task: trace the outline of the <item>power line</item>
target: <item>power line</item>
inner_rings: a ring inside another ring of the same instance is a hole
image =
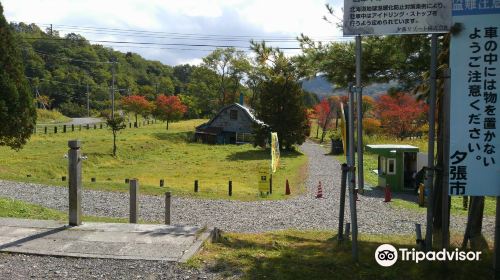
[[[124,41],[102,40],[95,40],[81,39],[77,39],[77,41],[86,41],[98,43],[110,43],[117,44],[148,45],[171,46],[199,47],[227,48],[246,49],[252,49],[249,47],[230,45],[224,45],[202,44],[198,44],[176,43],[167,43],[145,42]],[[23,38],[29,40],[43,40],[62,41],[73,40],[68,38],[44,38],[28,37]],[[301,50],[301,47],[275,47],[284,50]]]
[[[236,35],[216,34],[194,33],[165,32],[159,31],[136,30],[132,29],[109,28],[99,27],[82,26],[68,25],[60,25],[56,24],[52,26],[61,27],[60,29],[73,30],[85,30],[89,31],[110,32],[128,34],[140,34],[172,36],[194,37],[203,38],[226,38],[231,39],[240,38],[270,40],[296,40],[296,36],[273,36],[251,35]],[[342,36],[327,36],[323,37],[315,37],[315,39],[322,40],[333,40],[341,38],[345,38]],[[44,25],[50,27],[51,24],[43,24],[39,23],[39,25]]]

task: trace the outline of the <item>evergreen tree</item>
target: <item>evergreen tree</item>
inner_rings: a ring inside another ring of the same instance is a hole
[[[293,144],[302,144],[309,134],[309,125],[306,108],[304,104],[304,93],[299,82],[298,72],[294,64],[280,50],[267,47],[264,42],[260,43],[251,42],[252,48],[256,53],[256,61],[258,65],[258,70],[261,74],[257,83],[258,96],[256,106],[257,117],[269,126],[256,129],[256,144],[262,145],[264,139],[269,138],[269,130],[277,132],[280,146],[288,150],[293,149]]]
[[[13,34],[3,15],[3,8],[0,3],[0,146],[8,146],[14,149],[20,149],[24,145],[31,135],[34,129],[36,122],[36,112],[33,99],[26,79],[24,75],[21,56],[16,43],[16,39]]]

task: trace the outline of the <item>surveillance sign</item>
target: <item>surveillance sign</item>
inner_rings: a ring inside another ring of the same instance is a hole
[[[446,33],[450,30],[451,22],[451,0],[344,0],[344,9],[343,32],[344,36],[357,35],[378,35],[401,34],[440,33]]]
[[[500,196],[500,150],[499,131],[497,122],[499,109],[497,96],[500,91],[500,0],[481,1],[477,0],[453,0],[453,22],[461,27],[459,32],[454,33],[451,38],[450,49],[451,87],[450,110],[450,130],[449,195],[484,196]]]

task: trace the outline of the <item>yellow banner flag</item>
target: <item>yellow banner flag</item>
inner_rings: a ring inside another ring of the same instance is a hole
[[[280,163],[280,152],[279,145],[278,136],[276,132],[272,132],[271,135],[271,169],[273,173],[275,173]]]
[[[344,110],[343,103],[340,103],[341,113],[341,124],[340,122],[342,136],[342,140],[344,152],[345,155],[347,155],[347,146],[346,148],[347,142],[346,128],[347,124],[346,122]]]

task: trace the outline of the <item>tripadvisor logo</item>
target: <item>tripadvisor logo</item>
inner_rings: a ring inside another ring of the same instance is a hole
[[[375,259],[379,265],[386,267],[394,265],[398,259],[398,254],[402,262],[403,261],[412,261],[417,263],[424,260],[433,261],[479,261],[480,259],[481,251],[468,251],[470,252],[460,251],[457,249],[450,251],[443,249],[439,251],[431,251],[427,252],[417,251],[414,248],[410,250],[407,248],[399,248],[399,253],[395,247],[389,244],[381,244],[375,252]]]

